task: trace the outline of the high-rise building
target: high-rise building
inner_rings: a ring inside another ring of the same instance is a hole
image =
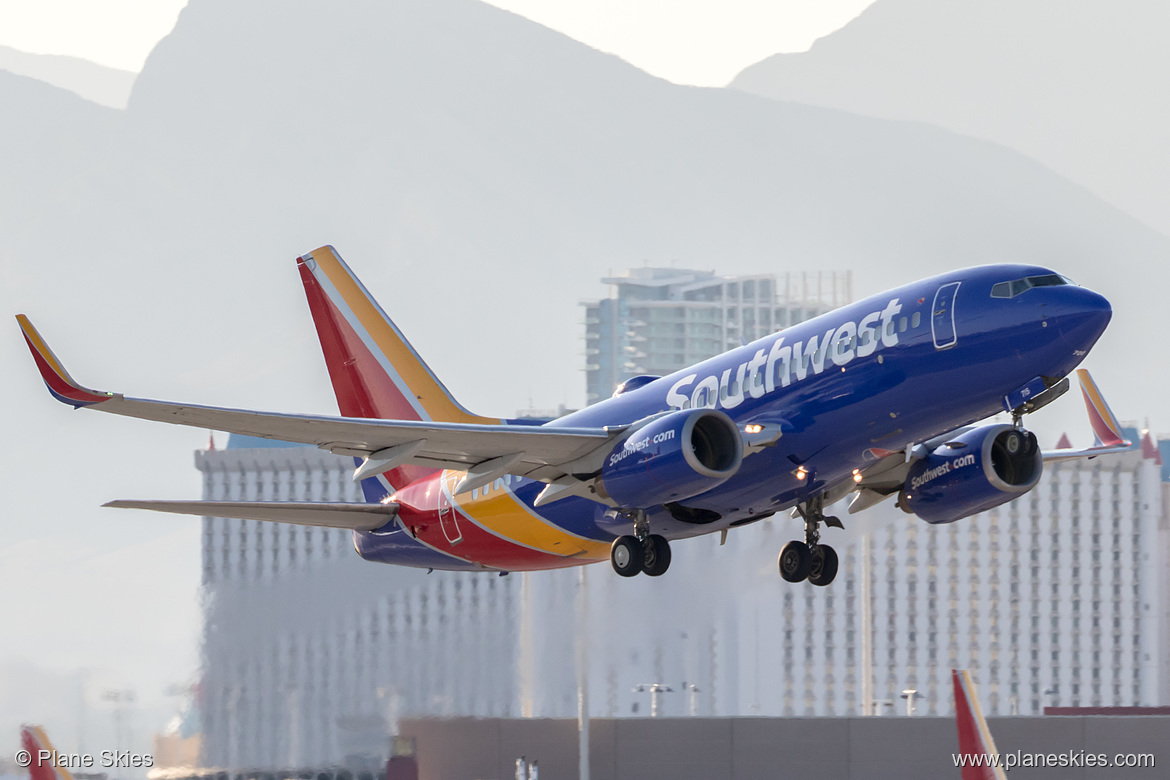
[[[847,528],[824,533],[841,556],[841,572],[831,587],[784,583],[776,570],[776,554],[803,526],[785,513],[729,532],[725,545],[716,534],[675,543],[672,568],[664,578],[618,578],[607,565],[519,575],[426,572],[360,561],[348,532],[208,518],[204,521],[205,633],[201,695],[206,765],[304,767],[379,756],[397,716],[574,716],[578,700],[577,657],[584,657],[591,714],[612,717],[650,714],[656,684],[660,714],[676,716],[903,714],[902,691],[915,690],[919,714],[950,712],[949,669],[969,668],[981,684],[989,714],[1039,714],[1044,706],[1152,705],[1170,702],[1170,538],[1168,486],[1158,450],[1146,436],[1143,449],[1121,455],[1051,465],[1036,489],[1012,503],[950,525],[932,526],[886,503],[853,517],[838,508]],[[227,450],[196,453],[207,500],[360,500],[352,481],[353,461],[310,448],[233,437]]]
[[[617,385],[636,374],[664,375],[851,302],[852,272],[813,272],[740,276],[718,276],[714,272],[645,267],[627,270],[624,275],[602,279],[615,290],[609,299],[585,303],[587,403],[592,404],[609,396]]]
[[[1126,454],[1049,465],[1038,487],[1015,501],[950,525],[929,525],[887,503],[856,517],[842,515],[848,530],[827,532],[825,539],[839,550],[842,570],[832,587],[744,588],[740,623],[757,626],[753,653],[772,652],[773,663],[757,667],[748,689],[766,691],[767,715],[861,715],[866,658],[871,659],[870,714],[903,713],[902,692],[914,689],[919,714],[951,713],[950,669],[969,668],[986,693],[982,701],[989,715],[1041,715],[1044,706],[1155,706],[1170,700],[1170,654],[1167,648],[1167,565],[1170,559],[1161,459],[1148,434],[1142,448]],[[776,519],[761,525],[762,537],[731,539],[745,557],[758,546],[777,549],[798,530],[797,523]],[[868,598],[872,629],[866,654],[863,609]]]
[[[307,767],[385,759],[386,735],[400,714],[518,715],[515,679],[517,577],[426,571],[365,563],[355,553],[350,531],[207,517],[203,522],[204,633],[201,690],[204,765],[222,767]],[[196,466],[203,472],[204,500],[325,501],[361,502],[360,488],[352,481],[354,461],[313,448],[232,435],[227,449],[196,452]]]

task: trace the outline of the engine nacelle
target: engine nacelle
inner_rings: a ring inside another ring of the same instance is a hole
[[[928,457],[912,465],[899,498],[898,506],[932,524],[949,523],[1003,504],[1028,492],[1039,482],[1043,468],[1043,459],[1035,435],[1007,424],[981,426],[961,433],[934,450]]]
[[[743,439],[734,422],[723,412],[710,409],[689,409],[673,412],[652,420],[631,433],[606,456],[601,473],[601,489],[620,506],[627,508],[642,508],[685,499],[717,487],[736,473],[743,459]]]

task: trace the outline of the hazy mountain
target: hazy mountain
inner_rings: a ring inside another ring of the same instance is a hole
[[[861,293],[964,264],[1006,260],[1045,261],[1126,303],[1128,318],[1158,310],[1153,283],[1164,273],[1170,241],[1018,153],[920,124],[891,122],[719,90],[674,86],[520,17],[470,0],[306,2],[197,0],[146,62],[121,122],[90,119],[84,103],[35,121],[88,142],[90,124],[114,125],[112,140],[87,160],[90,172],[62,190],[33,185],[19,195],[28,216],[7,225],[2,241],[44,259],[35,269],[11,250],[0,257],[5,273],[21,273],[20,305],[63,312],[45,324],[77,341],[67,324],[86,311],[108,325],[92,382],[193,400],[327,410],[334,406],[291,262],[297,252],[334,242],[464,403],[489,413],[508,413],[529,397],[546,404],[581,400],[579,300],[602,293],[598,279],[609,270],[647,261],[744,271],[853,267]],[[32,159],[56,160],[56,146],[28,141]],[[45,113],[30,97],[11,96],[24,115]]]
[[[125,107],[137,74],[96,64],[87,60],[68,56],[31,54],[0,45],[0,70],[16,75],[25,76],[71,91],[93,102],[106,106],[120,109]]]
[[[1107,4],[1053,0],[879,0],[844,28],[816,42],[808,52],[776,55],[744,70],[730,86],[774,98],[844,109],[877,117],[923,121],[1015,148],[1106,198],[1164,232],[1170,233],[1170,149],[1163,138],[1170,119],[1170,49],[1164,43],[1170,24],[1170,5],[1156,0],[1125,0]]]
[[[6,121],[0,123],[0,187],[0,223],[13,226],[0,237],[0,247],[28,234],[28,229],[51,222],[62,223],[71,207],[90,208],[77,190],[95,171],[108,164],[107,158],[123,113],[87,101],[68,91],[49,86],[37,80],[0,71],[0,103],[6,107]],[[45,209],[62,209],[53,215]]]

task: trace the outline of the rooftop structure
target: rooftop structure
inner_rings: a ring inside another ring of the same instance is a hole
[[[616,386],[632,376],[643,374],[664,375],[846,304],[852,300],[852,272],[811,272],[741,276],[721,276],[709,271],[646,267],[627,270],[624,275],[602,279],[614,288],[610,298],[585,303],[587,403],[591,404],[608,397]]]

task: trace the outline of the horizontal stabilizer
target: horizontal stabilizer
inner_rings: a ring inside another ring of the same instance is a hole
[[[180,514],[276,522],[299,525],[357,530],[371,530],[379,528],[392,521],[397,516],[397,504],[302,503],[292,502],[223,502],[201,501],[125,500],[114,500],[103,505],[106,507],[140,509]]]

